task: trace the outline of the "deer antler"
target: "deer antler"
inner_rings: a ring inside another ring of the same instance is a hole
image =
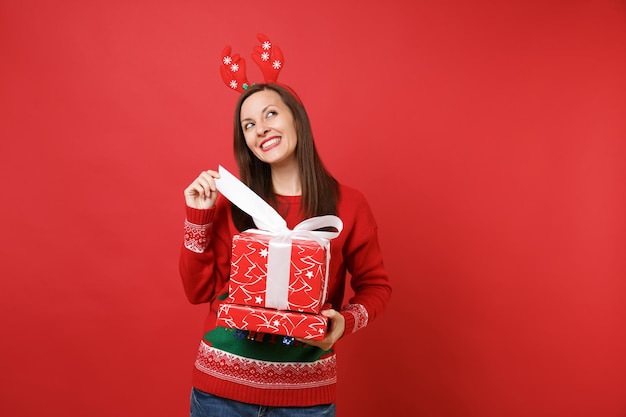
[[[260,33],[256,35],[261,44],[262,45],[254,47],[254,53],[252,54],[252,58],[260,68],[264,76],[265,83],[276,82],[279,74],[284,64],[284,60],[282,52],[278,46],[272,44],[266,35]]]
[[[248,86],[248,82],[246,76],[246,67],[245,60],[238,55],[240,54],[235,54],[231,56],[231,46],[226,46],[222,53],[222,64],[220,67],[221,76],[227,87],[239,92],[243,92]]]
[[[253,61],[259,66],[263,74],[265,83],[276,82],[284,63],[282,51],[276,46],[272,44],[266,35],[260,33],[256,35],[262,45],[254,47],[254,52],[252,56]],[[227,87],[238,92],[242,92],[250,86],[246,76],[246,67],[245,60],[238,54],[231,55],[231,46],[226,46],[222,53],[222,63],[220,67],[220,72],[223,80]]]

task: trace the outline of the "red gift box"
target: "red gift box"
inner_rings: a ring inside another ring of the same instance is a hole
[[[325,300],[326,295],[328,258],[327,246],[323,246],[315,240],[295,239],[282,240],[270,235],[249,231],[245,231],[233,237],[228,303],[318,314]],[[282,273],[276,273],[276,269],[272,269],[268,277],[268,263],[270,257],[275,257],[274,262],[279,262]],[[284,275],[281,280],[277,275]]]
[[[328,318],[320,314],[314,314],[286,311],[277,310],[259,307],[253,307],[224,303],[218,308],[217,315],[217,325],[232,328],[306,339],[318,340],[322,340],[326,333],[328,322]]]

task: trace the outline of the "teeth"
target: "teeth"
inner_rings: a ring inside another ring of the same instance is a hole
[[[276,144],[281,140],[277,138],[273,138],[275,139],[268,140],[268,141],[263,143],[261,147],[264,150]]]

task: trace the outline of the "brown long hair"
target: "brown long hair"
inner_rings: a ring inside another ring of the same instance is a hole
[[[266,84],[256,84],[248,88],[240,97],[237,103],[234,116],[234,153],[241,180],[256,193],[271,204],[276,203],[276,197],[273,191],[270,165],[258,159],[247,146],[241,124],[240,115],[243,102],[252,95],[263,90],[270,90],[278,93],[282,101],[291,111],[293,115],[297,137],[297,142],[295,150],[302,190],[302,196],[301,209],[306,218],[329,214],[337,215],[338,183],[326,169],[323,164],[316,149],[308,115],[304,107],[291,90],[278,84],[268,83]],[[233,205],[232,210],[234,224],[241,231],[255,226],[251,217]]]

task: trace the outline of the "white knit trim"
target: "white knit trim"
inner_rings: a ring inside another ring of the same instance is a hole
[[[359,304],[348,304],[343,308],[342,313],[347,313],[351,314],[354,318],[355,324],[354,323],[353,333],[367,326],[368,322],[368,313],[366,309],[363,305]]]
[[[335,355],[312,362],[269,362],[247,358],[214,348],[202,341],[199,350],[195,366],[199,371],[217,378],[252,387],[266,389],[297,389],[319,387],[335,384],[337,380]]]
[[[184,229],[184,246],[188,249],[194,252],[199,253],[203,253],[206,249],[208,245],[209,239],[208,237],[211,224],[198,225],[185,220]]]

